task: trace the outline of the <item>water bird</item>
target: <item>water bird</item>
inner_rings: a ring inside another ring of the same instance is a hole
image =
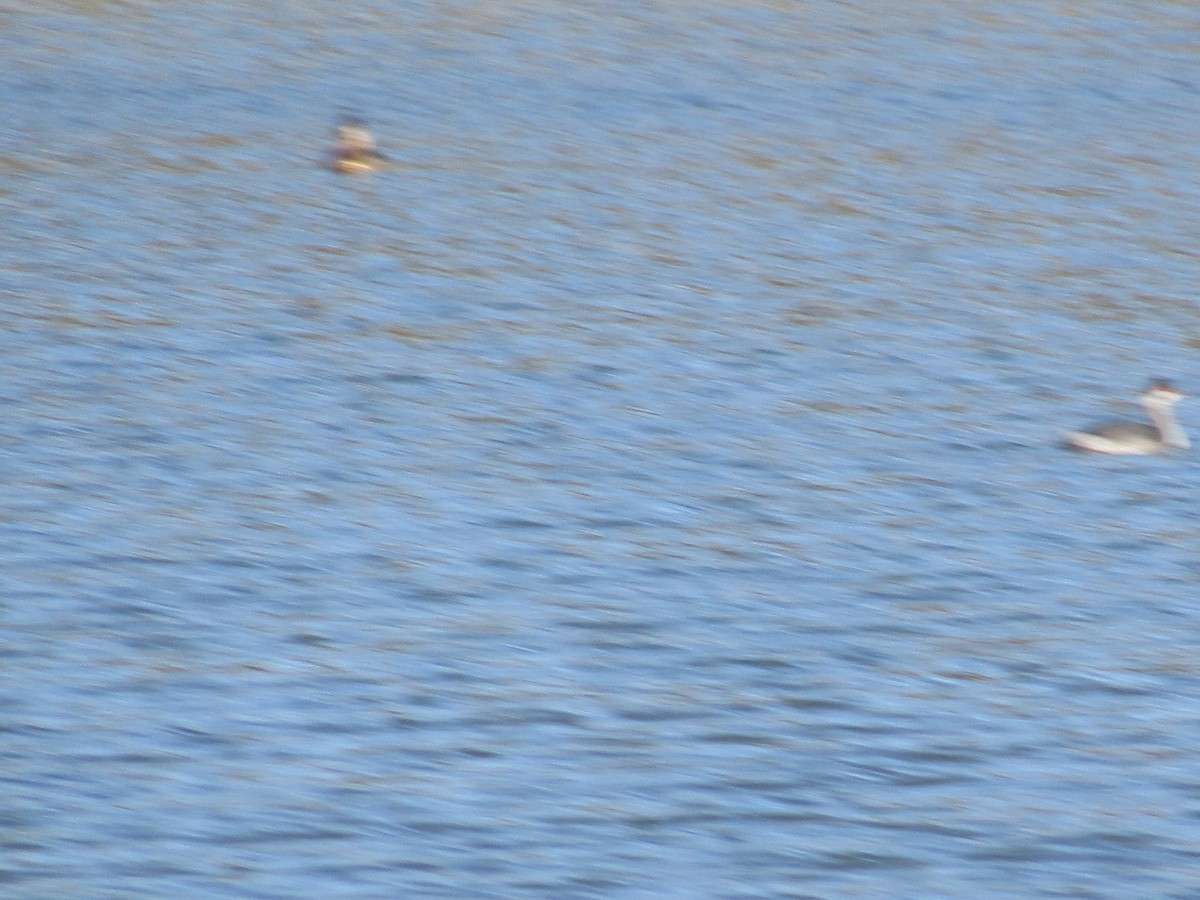
[[[329,166],[335,171],[347,174],[362,174],[380,170],[386,166],[386,158],[378,151],[374,137],[364,123],[359,119],[346,118],[339,125],[336,134],[336,143]]]
[[[1174,405],[1185,396],[1166,379],[1155,379],[1139,397],[1140,403],[1150,419],[1150,423],[1123,420],[1104,423],[1067,434],[1066,441],[1071,449],[1113,454],[1146,455],[1190,447],[1190,441],[1174,414]]]

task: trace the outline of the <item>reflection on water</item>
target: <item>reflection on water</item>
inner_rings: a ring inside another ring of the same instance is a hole
[[[744,5],[363,4],[164,7],[32,4],[0,17],[0,192],[10,236],[0,251],[0,462],[0,724],[4,725],[3,882],[13,896],[960,896],[984,884],[1014,895],[1181,896],[1194,888],[1195,583],[1191,456],[1136,460],[1068,456],[1058,434],[1162,373],[1195,390],[1194,124],[1190,9],[905,8]],[[342,113],[368,116],[391,168],[357,179],[328,172],[328,132]]]

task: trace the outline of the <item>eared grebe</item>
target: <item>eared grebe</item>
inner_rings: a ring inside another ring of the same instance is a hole
[[[1084,431],[1070,432],[1066,439],[1069,446],[1075,449],[1112,454],[1130,454],[1145,455],[1190,447],[1190,441],[1174,415],[1173,407],[1184,395],[1166,380],[1156,379],[1140,396],[1140,402],[1151,420],[1151,424],[1128,421],[1117,421],[1098,425]]]
[[[364,123],[356,119],[347,118],[338,126],[336,138],[337,142],[328,166],[334,170],[342,173],[353,174],[367,173],[386,167],[386,158],[377,150],[374,138]]]

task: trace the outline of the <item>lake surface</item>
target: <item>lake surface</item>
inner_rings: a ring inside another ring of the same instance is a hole
[[[304,897],[839,898],[1200,896],[1200,528],[1197,453],[1154,458],[1087,457],[1062,450],[1060,432],[1109,415],[1140,415],[1129,402],[1152,375],[1200,395],[1200,12],[1190,4],[651,2],[77,3],[9,5],[0,18],[0,710],[0,894],[14,898]],[[321,167],[341,113],[365,116],[393,165],[357,179]],[[1200,404],[1183,403],[1180,418],[1200,435]]]

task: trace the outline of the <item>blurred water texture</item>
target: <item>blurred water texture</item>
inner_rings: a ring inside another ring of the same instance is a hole
[[[1135,460],[1068,455],[1057,434],[1116,410],[1153,374],[1197,391],[1200,13],[1192,4],[654,2],[215,3],[25,3],[0,9],[0,393],[0,891],[7,897],[1195,897],[1200,891],[1200,679],[1195,455]],[[387,172],[349,179],[320,166],[341,113],[365,115],[393,164]]]

